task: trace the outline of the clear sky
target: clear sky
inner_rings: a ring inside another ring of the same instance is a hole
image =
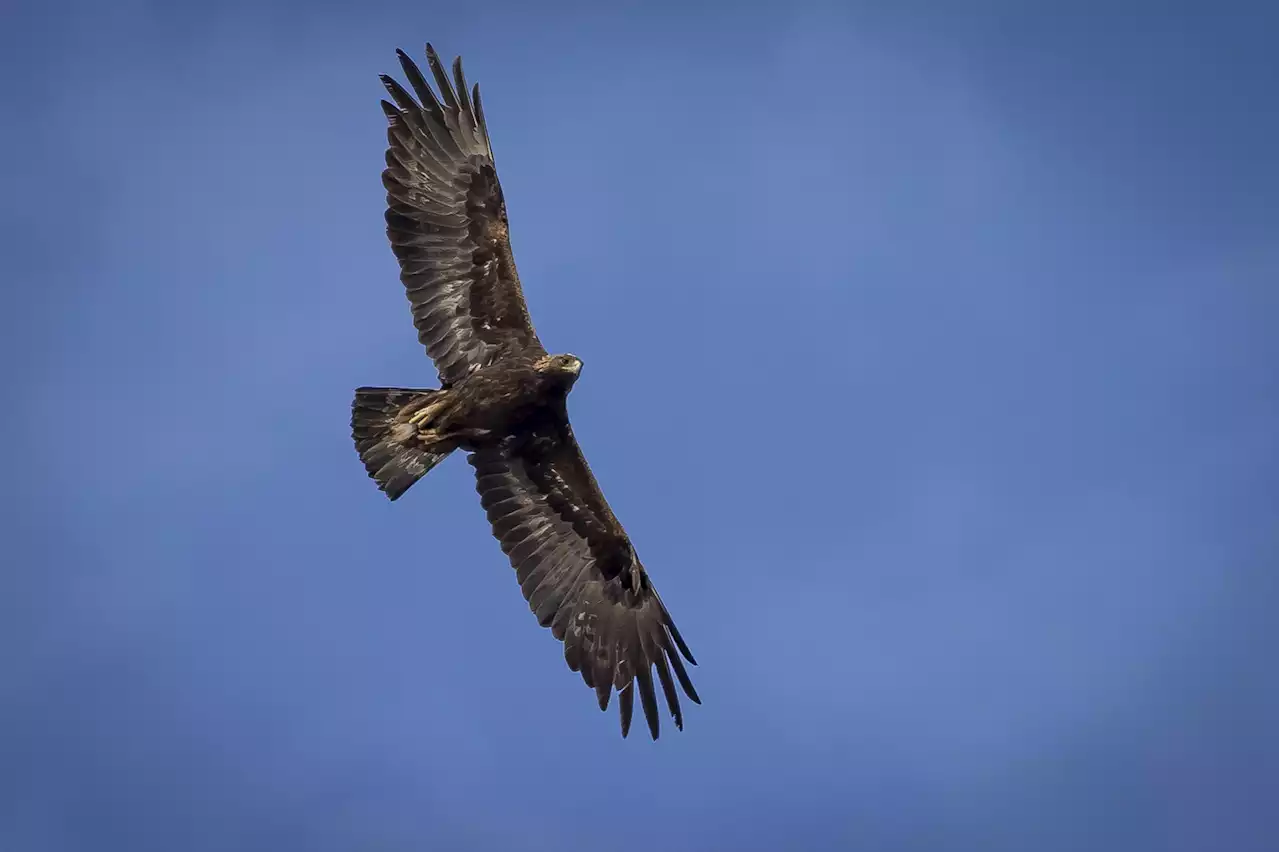
[[[0,38],[4,395],[3,572],[0,576],[0,849],[27,852],[523,850],[1272,850],[1276,840],[1276,183],[1274,3],[1090,3],[566,4],[358,3],[184,4],[128,1],[8,5]],[[469,465],[456,456],[391,505],[366,477],[348,437],[351,390],[361,384],[432,385],[383,230],[381,73],[430,40],[481,84],[511,215],[515,253],[542,340],[587,362],[570,407],[585,452],[700,662],[685,732],[623,740],[530,613],[479,508]]]

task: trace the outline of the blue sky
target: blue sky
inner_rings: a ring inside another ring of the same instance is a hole
[[[431,4],[165,4],[127,1],[17,6],[0,38],[7,310],[0,313],[7,404],[0,612],[0,848],[19,850],[541,850],[605,844],[611,849],[1272,850],[1276,785],[1276,253],[1273,5],[943,3],[770,5],[490,4],[476,15]],[[623,740],[530,614],[479,507],[468,465],[454,457],[392,506],[368,482],[347,435],[351,389],[362,384],[432,384],[435,375],[417,343],[382,224],[384,127],[377,76],[429,39],[482,85],[526,293],[544,342],[587,361],[570,407],[585,452],[701,664],[692,674],[704,699],[679,734]]]

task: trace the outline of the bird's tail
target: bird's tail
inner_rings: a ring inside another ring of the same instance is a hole
[[[433,440],[429,426],[433,405],[444,401],[446,390],[363,387],[356,390],[352,406],[352,435],[359,455],[369,475],[389,498],[394,501],[452,452],[455,446]]]

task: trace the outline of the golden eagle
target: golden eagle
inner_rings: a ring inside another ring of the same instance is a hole
[[[608,505],[576,442],[567,416],[566,399],[583,366],[575,355],[550,355],[541,344],[530,319],[512,255],[507,214],[477,86],[468,91],[459,56],[454,62],[452,82],[430,43],[425,53],[440,94],[438,98],[415,63],[401,50],[396,54],[416,98],[386,74],[380,78],[394,102],[381,101],[390,126],[383,183],[387,191],[387,233],[400,267],[418,336],[438,370],[439,390],[362,387],[355,392],[351,426],[356,448],[372,480],[393,501],[457,448],[468,451],[482,505],[537,620],[563,642],[566,662],[595,692],[602,711],[616,688],[623,736],[629,731],[637,687],[651,737],[659,736],[658,708],[652,673],[654,668],[677,729],[684,725],[675,680],[692,701],[701,703],[680,657],[696,664],[622,527]]]

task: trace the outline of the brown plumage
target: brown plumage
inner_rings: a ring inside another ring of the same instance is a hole
[[[653,670],[677,729],[684,725],[676,683],[693,702],[700,703],[681,658],[695,663],[620,523],[611,511],[575,440],[565,404],[583,364],[574,355],[548,355],[532,326],[511,252],[506,207],[496,172],[478,87],[468,91],[460,59],[454,61],[451,80],[430,44],[426,53],[439,98],[410,57],[396,51],[414,96],[388,76],[380,78],[394,101],[381,103],[390,125],[383,183],[387,190],[387,233],[398,261],[419,338],[438,369],[441,389],[359,388],[353,401],[352,432],[361,461],[380,489],[393,501],[457,448],[468,451],[482,505],[536,619],[564,644],[565,660],[595,692],[602,711],[617,689],[623,737],[629,732],[637,689],[651,737],[659,737],[659,715]]]

